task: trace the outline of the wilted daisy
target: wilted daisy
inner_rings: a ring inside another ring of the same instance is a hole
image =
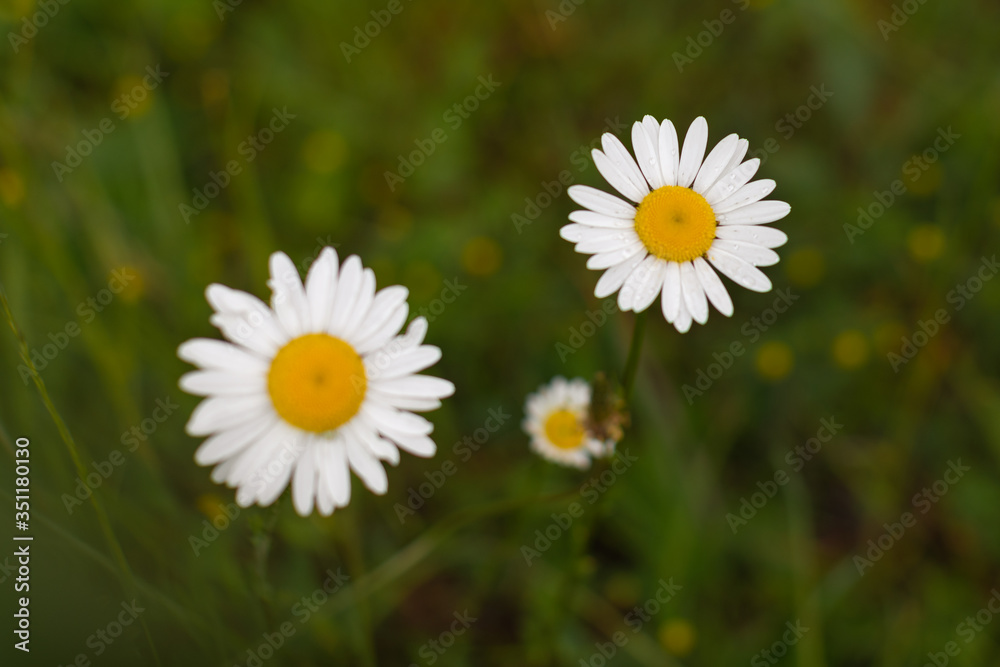
[[[600,173],[619,193],[638,206],[596,189],[578,184],[568,189],[570,197],[588,210],[574,211],[560,236],[575,243],[576,251],[591,255],[586,267],[606,270],[596,285],[595,295],[601,299],[617,291],[620,309],[644,312],[660,294],[663,316],[682,333],[689,329],[693,320],[703,324],[707,321],[709,301],[727,317],[734,311],[730,297],[715,269],[749,290],[765,292],[771,289],[771,281],[756,267],[776,264],[780,258],[772,249],[788,241],[784,232],[760,225],[778,220],[790,213],[789,204],[779,201],[760,201],[774,190],[775,182],[769,178],[750,182],[761,162],[756,158],[744,161],[749,142],[731,133],[706,154],[708,127],[703,116],[692,122],[681,147],[675,127],[668,119],[660,123],[648,116],[633,125],[632,142],[636,160],[616,137],[606,132],[602,137],[603,151],[594,149],[593,156]]]
[[[556,377],[547,385],[527,397],[525,408],[526,416],[521,426],[531,438],[531,448],[542,457],[561,464],[581,468],[589,468],[592,458],[611,455],[614,448],[614,441],[597,439],[589,428],[591,401],[591,386],[584,380],[579,378],[568,381],[561,377]]]
[[[208,436],[194,455],[200,465],[216,465],[211,478],[237,489],[236,500],[242,506],[271,504],[291,482],[293,503],[299,515],[309,515],[314,505],[323,516],[349,503],[351,469],[374,494],[387,491],[387,477],[381,462],[399,463],[399,449],[427,458],[436,452],[431,423],[412,412],[433,410],[455,390],[451,381],[415,374],[435,364],[442,357],[439,348],[422,344],[428,325],[423,316],[412,320],[405,335],[398,335],[408,315],[407,290],[399,285],[375,291],[375,274],[352,255],[340,266],[335,250],[326,247],[310,269],[304,286],[289,256],[279,252],[270,256],[271,307],[249,294],[213,283],[205,293],[215,313],[210,320],[230,342],[198,338],[180,345],[178,355],[201,369],[181,377],[180,388],[192,394],[209,397],[196,407],[186,427],[190,436]]]

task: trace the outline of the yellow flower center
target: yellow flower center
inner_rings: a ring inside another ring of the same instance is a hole
[[[577,449],[581,444],[584,437],[584,429],[576,415],[569,410],[564,409],[553,412],[547,419],[544,426],[546,437],[557,448],[568,450]]]
[[[662,259],[679,263],[693,260],[707,253],[715,237],[716,221],[713,209],[702,195],[686,187],[674,186],[664,186],[648,194],[640,204],[635,217],[635,231],[650,253]]]
[[[308,334],[292,340],[279,350],[272,361],[268,376],[268,391],[276,411],[286,422],[303,430],[320,433],[334,429],[348,422],[359,410],[366,392],[367,378],[362,360],[352,346],[340,339],[324,334]]]

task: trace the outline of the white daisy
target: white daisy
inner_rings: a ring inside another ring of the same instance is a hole
[[[209,436],[196,451],[195,460],[202,465],[216,465],[211,478],[237,489],[236,500],[242,506],[271,504],[291,482],[293,503],[299,515],[307,516],[315,506],[323,516],[349,503],[351,469],[374,494],[386,493],[387,477],[381,461],[399,463],[399,448],[421,457],[433,456],[437,447],[430,437],[432,423],[411,412],[432,410],[455,391],[451,381],[415,374],[435,364],[442,357],[438,347],[421,344],[427,331],[427,319],[418,316],[402,336],[398,335],[408,315],[407,290],[399,285],[375,291],[375,274],[352,255],[340,267],[336,251],[326,247],[310,269],[304,286],[289,256],[279,252],[270,256],[271,307],[249,294],[213,283],[205,293],[215,313],[210,320],[230,342],[197,338],[181,345],[177,355],[201,369],[182,376],[179,386],[190,394],[209,397],[196,407],[186,427],[191,436]]]
[[[526,416],[521,426],[531,438],[531,448],[542,457],[561,464],[584,469],[589,467],[592,458],[612,455],[615,443],[610,440],[604,442],[594,437],[587,428],[591,400],[591,386],[584,380],[579,378],[568,381],[561,377],[556,377],[550,383],[527,397],[525,408]]]
[[[735,134],[728,135],[705,156],[708,136],[707,120],[700,116],[691,124],[681,148],[673,123],[648,116],[633,125],[632,140],[636,160],[613,134],[603,134],[603,150],[593,150],[594,163],[606,180],[635,206],[615,196],[581,184],[568,188],[569,197],[588,210],[574,211],[560,236],[575,243],[576,251],[591,255],[586,266],[591,269],[607,269],[595,287],[595,295],[601,299],[617,291],[620,309],[643,312],[661,294],[662,313],[682,334],[690,328],[692,320],[704,324],[709,316],[708,301],[725,316],[731,316],[734,304],[714,268],[747,289],[763,293],[771,289],[771,281],[756,267],[776,264],[780,257],[772,250],[788,241],[784,232],[762,225],[787,216],[791,207],[783,201],[760,201],[774,190],[775,181],[766,179],[750,182],[761,162],[756,158],[744,161],[749,143]]]

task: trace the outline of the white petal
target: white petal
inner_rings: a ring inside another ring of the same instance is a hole
[[[347,439],[347,451],[350,467],[358,476],[369,490],[378,495],[383,495],[387,490],[388,482],[385,470],[376,457],[360,442],[354,439]]]
[[[423,458],[433,457],[436,452],[436,445],[433,440],[426,436],[420,436],[396,434],[388,434],[391,439],[402,449],[413,455]]]
[[[377,400],[379,403],[396,409],[415,412],[425,412],[438,409],[441,405],[441,401],[437,399],[429,397],[420,397],[409,395],[402,395],[386,394],[380,391],[375,387],[369,386],[367,396],[373,400]]]
[[[704,195],[709,204],[714,207],[733,194],[749,182],[759,168],[760,162],[759,158],[754,158],[729,171],[723,173],[718,180]]]
[[[360,257],[353,255],[346,259],[341,269],[334,299],[330,318],[326,325],[326,330],[330,335],[341,338],[344,334],[345,327],[354,311],[354,307],[360,296],[364,277],[364,272]]]
[[[349,501],[351,492],[349,470],[346,445],[342,437],[338,437],[333,440],[322,443],[317,449],[317,466],[319,471],[320,483],[325,486],[335,506],[340,507],[346,506]]]
[[[579,210],[570,213],[568,217],[572,221],[589,227],[610,228],[617,229],[634,227],[634,220],[630,219],[613,217],[587,210]]]
[[[567,224],[560,228],[559,234],[561,238],[574,243],[578,242],[584,238],[584,233],[590,228],[584,225],[578,224]]]
[[[632,134],[633,147],[638,164],[647,182],[651,188],[656,189],[664,185],[662,174],[657,153],[658,149],[659,126],[651,116],[645,117],[652,122],[652,126],[648,127],[646,121],[637,122],[633,125]]]
[[[598,298],[604,298],[612,294],[617,290],[620,289],[629,275],[639,264],[644,258],[643,253],[637,253],[624,261],[606,270],[597,283],[594,294]]]
[[[677,331],[683,334],[690,330],[692,322],[692,317],[685,304],[684,298],[681,298],[678,305],[678,314],[673,323]]]
[[[573,201],[595,212],[617,218],[634,219],[636,211],[634,206],[615,196],[585,185],[573,185],[568,190],[568,194]]]
[[[700,257],[693,262],[696,273],[708,299],[719,312],[728,317],[733,314],[733,304],[727,290],[719,277],[704,258]]]
[[[379,405],[366,401],[362,406],[360,414],[365,423],[379,431],[388,435],[395,433],[418,436],[430,434],[433,430],[433,425],[426,419],[408,412],[396,410],[388,407]]]
[[[730,134],[717,144],[705,159],[695,179],[692,189],[703,195],[712,187],[725,172],[723,171],[737,148],[739,137],[735,134]]]
[[[304,447],[305,434],[300,434],[298,438],[294,443],[275,452],[267,459],[263,465],[258,489],[255,495],[256,501],[261,507],[266,507],[272,504],[288,486],[297,462],[301,457]]]
[[[716,212],[717,216],[747,205],[754,203],[770,194],[774,189],[776,185],[775,181],[771,179],[762,179],[744,185],[731,195],[717,204],[712,205],[714,211]]]
[[[640,240],[636,240],[635,242],[621,249],[609,252],[604,252],[593,255],[587,260],[586,267],[589,269],[605,269],[625,261],[630,258],[639,253],[645,253],[646,249],[644,245]]]
[[[210,323],[218,328],[225,338],[233,343],[269,359],[278,351],[290,337],[278,323],[269,309],[266,316],[256,313],[250,313],[245,315],[225,314],[215,314],[210,317]]]
[[[424,370],[437,363],[441,357],[441,350],[435,346],[425,345],[414,348],[407,348],[394,354],[389,351],[379,351],[365,358],[364,363],[369,381],[397,378]]]
[[[770,249],[749,243],[733,241],[725,239],[716,239],[713,243],[711,247],[731,253],[756,266],[771,266],[778,263],[781,260],[777,253]]]
[[[305,333],[311,326],[304,289],[297,269],[289,257],[284,252],[276,252],[271,255],[269,263],[271,279],[267,282],[272,291],[271,305],[282,328],[293,338]]]
[[[190,394],[201,396],[206,396],[218,394],[231,395],[262,393],[267,389],[266,375],[262,373],[251,374],[245,373],[235,373],[230,371],[208,370],[187,373],[180,378],[179,385],[182,390]]]
[[[771,282],[763,272],[742,259],[725,251],[712,247],[705,256],[713,266],[735,282],[753,291],[760,292],[768,292],[771,288]]]
[[[641,242],[635,231],[628,229],[621,230],[589,230],[589,233],[585,232],[584,238],[575,245],[575,251],[584,254],[607,253],[612,252],[633,246],[636,242]]]
[[[707,122],[704,117],[700,116],[693,121],[686,134],[681,153],[678,171],[678,185],[684,187],[690,187],[702,165],[708,140],[708,129]]]
[[[680,265],[675,262],[667,262],[664,277],[661,300],[661,307],[664,317],[668,323],[673,323],[677,318],[682,300],[680,272]]]
[[[220,432],[206,439],[199,447],[195,454],[195,461],[201,466],[213,465],[234,456],[253,443],[268,431],[275,426],[278,417],[272,413],[253,417],[234,427]]]
[[[763,226],[719,225],[716,229],[717,238],[749,243],[767,248],[773,248],[782,246],[787,242],[788,238],[784,232],[774,228]]]
[[[310,312],[310,332],[317,332],[322,331],[330,316],[334,298],[336,294],[336,287],[339,270],[339,263],[336,250],[330,247],[325,247],[312,265],[307,275],[305,288],[306,298]]]
[[[749,142],[745,139],[739,139],[735,150],[730,160],[722,171],[722,175],[727,174],[739,166],[746,155],[748,150]]]
[[[369,451],[381,460],[387,461],[393,465],[399,464],[400,457],[398,449],[394,443],[378,435],[376,431],[366,426],[362,420],[354,419],[343,427],[347,437],[353,437],[367,447]]]
[[[311,513],[315,499],[317,483],[317,475],[312,448],[316,446],[311,436],[305,446],[305,452],[297,459],[294,475],[292,481],[292,495],[294,507],[299,515],[305,517]]]
[[[603,152],[597,149],[592,149],[592,155],[595,165],[606,181],[620,193],[634,202],[640,202],[645,195],[639,187],[616,165],[614,161]]]
[[[249,396],[231,396],[211,397],[202,401],[193,411],[186,428],[188,434],[192,436],[204,436],[232,428],[239,425],[249,418],[272,410],[269,397],[265,394],[258,394]]]
[[[679,165],[679,144],[676,129],[670,120],[664,120],[660,127],[658,152],[662,177],[664,185],[677,185]]]
[[[636,271],[645,271],[648,275],[637,290],[632,303],[632,309],[636,312],[641,312],[647,309],[661,292],[668,262],[650,255]]]
[[[183,360],[206,369],[214,369],[239,373],[266,373],[269,368],[269,361],[240,347],[227,342],[211,339],[199,339],[188,340],[178,348],[178,357]]]
[[[302,432],[278,420],[272,429],[262,435],[249,447],[233,458],[234,463],[227,476],[227,485],[240,487],[241,493],[237,493],[237,503],[243,506],[251,505],[268,479],[266,471],[267,463],[279,453],[294,448],[302,438]]]
[[[404,302],[399,305],[381,325],[369,333],[364,339],[356,338],[355,350],[361,355],[366,355],[390,343],[400,330],[408,315],[408,304]]]
[[[362,342],[367,340],[378,330],[387,324],[398,307],[406,302],[408,295],[407,288],[400,286],[391,286],[381,290],[376,293],[371,307],[364,321],[351,337],[351,342],[356,347]],[[398,332],[398,327],[393,334]]]
[[[391,395],[421,397],[441,399],[454,394],[455,387],[450,381],[432,376],[420,375],[411,375],[387,380],[378,379],[372,383],[382,393]]]
[[[684,262],[680,267],[681,284],[685,304],[693,319],[703,325],[708,319],[708,305],[704,291],[691,262]]]
[[[790,206],[783,201],[761,201],[741,207],[725,214],[717,215],[717,220],[720,225],[756,225],[770,223],[784,218],[790,211]]]
[[[357,299],[347,320],[343,326],[342,332],[344,340],[353,340],[354,334],[364,322],[373,304],[374,299],[376,282],[374,273],[369,267],[363,270],[362,282],[359,290]]]
[[[602,145],[605,154],[615,165],[620,172],[625,176],[641,196],[634,201],[640,201],[649,191],[649,187],[643,175],[625,146],[617,137],[609,133],[605,133],[602,137]]]

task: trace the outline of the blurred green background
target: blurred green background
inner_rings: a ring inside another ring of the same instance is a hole
[[[75,441],[85,474],[104,468],[94,503],[71,501],[80,474],[7,326],[0,337],[3,535],[13,535],[14,438],[32,440],[31,656],[13,650],[13,541],[0,549],[4,664],[389,665],[873,665],[996,664],[1000,620],[981,612],[1000,585],[1000,385],[997,381],[1000,281],[971,282],[998,246],[999,6],[985,0],[886,2],[792,0],[706,3],[556,0],[348,2],[8,0],[0,9],[0,278],[56,412]],[[224,517],[234,495],[192,462],[197,442],[183,431],[196,399],[179,392],[177,345],[192,336],[215,336],[202,290],[216,281],[266,297],[267,255],[282,249],[304,270],[325,244],[361,256],[383,285],[403,284],[432,320],[428,340],[445,351],[432,373],[454,380],[458,393],[431,416],[440,453],[429,461],[406,455],[389,473],[389,493],[377,498],[354,479],[351,505],[328,518],[295,516],[289,502]],[[594,474],[555,467],[530,453],[520,427],[524,396],[555,375],[619,373],[634,319],[614,312],[605,326],[585,326],[597,276],[557,233],[575,206],[553,181],[604,186],[588,150],[608,127],[629,144],[631,123],[648,113],[683,127],[705,114],[713,143],[732,131],[746,137],[793,213],[777,224],[791,238],[769,276],[797,298],[784,314],[769,313],[776,297],[730,287],[737,311],[681,336],[654,310],[650,318],[629,431],[621,447],[638,460],[591,503]],[[492,409],[510,415],[476,452],[453,446],[483,427]],[[302,601],[340,569],[351,580],[308,614]],[[109,644],[100,637],[133,599],[144,611]],[[842,427],[807,460],[797,454],[830,418]],[[564,532],[556,522],[574,501],[587,510]],[[914,334],[942,308],[948,319],[929,337]],[[537,549],[546,530],[558,537],[528,565],[523,546]],[[681,587],[666,604],[650,604],[670,581]],[[213,184],[231,161],[240,169],[223,189]],[[907,511],[914,519],[900,537],[894,526]],[[916,353],[893,365],[888,354]]]

